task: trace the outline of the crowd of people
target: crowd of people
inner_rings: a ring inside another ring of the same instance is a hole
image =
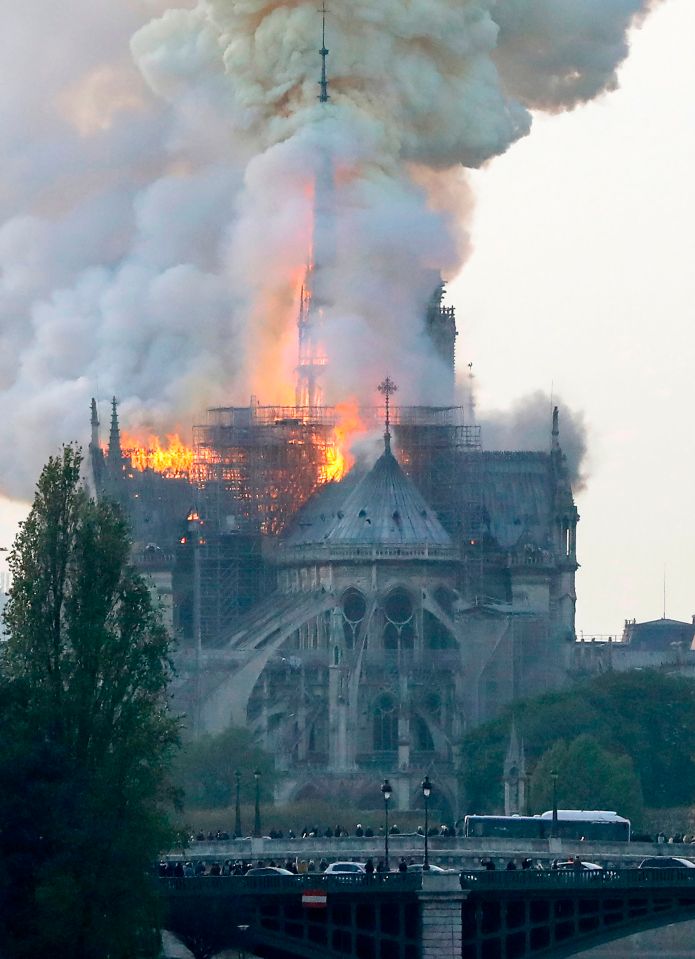
[[[289,858],[283,862],[274,859],[256,861],[227,859],[222,863],[216,861],[208,864],[201,860],[183,862],[162,860],[159,864],[159,878],[183,878],[209,876],[245,876],[250,870],[268,867],[285,869],[295,875],[324,873],[330,864],[324,856],[320,861]],[[369,857],[364,864],[364,870],[367,875],[377,875],[389,872],[383,859],[375,861]],[[397,871],[403,873],[408,872],[408,866],[416,863],[414,858],[399,857]]]
[[[342,838],[359,837],[371,838],[384,836],[385,830],[383,825],[375,829],[358,823],[350,832],[338,823],[335,827],[328,826],[325,830],[317,826],[307,827],[297,830],[290,828],[285,831],[281,830],[271,829],[265,838],[278,839]],[[199,831],[191,837],[191,841],[200,842],[226,841],[244,838],[248,838],[248,834],[232,832],[218,829],[214,831]],[[454,838],[463,834],[462,830],[457,831],[453,826],[443,824],[428,828],[428,837],[435,837]],[[401,831],[398,825],[394,823],[389,829],[389,835],[400,835]],[[419,825],[415,831],[402,835],[419,835],[424,837],[424,827]]]

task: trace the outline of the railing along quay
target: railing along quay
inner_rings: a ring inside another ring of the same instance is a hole
[[[159,881],[165,889],[205,896],[232,893],[236,895],[280,894],[284,895],[306,888],[320,888],[330,892],[368,891],[373,892],[413,892],[422,888],[422,874],[391,872],[371,875],[307,874],[288,876],[233,876],[160,877]]]
[[[461,886],[465,889],[480,889],[519,890],[559,888],[600,888],[607,887],[624,889],[637,888],[642,889],[672,887],[695,888],[695,869],[680,868],[649,869],[623,868],[597,870],[581,869],[541,870],[505,870],[499,871],[477,870],[462,871],[460,875]]]

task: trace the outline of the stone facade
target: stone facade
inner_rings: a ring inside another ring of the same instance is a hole
[[[565,681],[574,632],[577,515],[562,458],[555,419],[550,454],[481,454],[485,500],[481,535],[474,542],[446,529],[388,447],[371,470],[322,489],[306,506],[283,536],[266,541],[266,559],[276,570],[276,589],[233,629],[219,649],[206,651],[203,683],[197,681],[199,728],[219,732],[231,722],[249,724],[283,771],[281,800],[339,797],[367,808],[378,806],[378,780],[388,776],[394,788],[393,809],[412,809],[422,805],[420,782],[426,773],[437,780],[437,809],[450,818],[466,807],[457,746],[466,730],[496,715],[505,703],[561,685]]]

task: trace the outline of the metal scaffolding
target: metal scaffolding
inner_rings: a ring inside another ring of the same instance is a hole
[[[279,533],[290,519],[318,488],[330,479],[335,456],[335,413],[326,408],[263,407],[253,404],[249,407],[210,409],[206,425],[194,426],[194,478],[205,497],[207,516],[220,530],[254,532],[270,535]]]

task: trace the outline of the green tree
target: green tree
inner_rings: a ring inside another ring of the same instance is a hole
[[[80,485],[81,452],[68,446],[59,457],[51,458],[40,476],[31,513],[22,526],[8,561],[14,579],[4,618],[8,637],[0,649],[0,720],[4,726],[0,755],[0,882],[9,894],[0,915],[0,936],[8,958],[58,954],[63,959],[120,959],[158,954],[158,900],[150,875],[151,864],[171,836],[165,811],[167,766],[178,739],[178,726],[167,709],[170,642],[144,581],[130,568],[127,526],[116,505],[92,501]]]
[[[531,771],[543,754],[560,739],[568,743],[583,735],[590,736],[612,755],[630,757],[640,783],[645,804],[650,807],[668,807],[689,805],[695,801],[695,751],[691,748],[695,737],[695,684],[689,679],[670,675],[658,670],[641,670],[619,673],[611,672],[578,683],[569,688],[513,704],[498,719],[471,732],[462,743],[462,756],[469,811],[490,812],[500,809],[503,801],[502,768],[513,714],[525,745],[528,764]]]
[[[255,786],[254,771],[258,769],[262,773],[259,781],[261,801],[272,801],[274,786],[277,778],[272,757],[256,744],[250,731],[242,727],[231,727],[217,735],[206,734],[185,742],[174,768],[174,779],[183,794],[185,804],[193,808],[210,809],[234,806],[236,790],[235,771],[240,771],[240,797],[242,804],[253,803],[255,799]]]
[[[541,756],[535,767],[530,784],[532,812],[539,813],[552,808],[552,772],[557,773],[557,800],[559,808],[614,810],[637,823],[641,821],[643,813],[643,804],[641,788],[630,758],[624,755],[617,755],[606,750],[591,736],[585,734],[578,737],[568,744],[562,740],[557,742]]]

